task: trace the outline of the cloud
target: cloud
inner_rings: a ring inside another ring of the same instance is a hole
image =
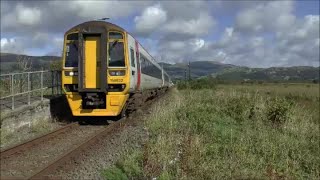
[[[35,32],[58,33],[62,33],[71,27],[82,22],[92,20],[108,17],[113,21],[118,19],[125,18],[141,10],[150,4],[150,2],[144,1],[131,1],[127,2],[121,1],[85,1],[79,0],[77,1],[21,1],[23,2],[15,1],[1,1],[1,11],[1,31],[11,35],[12,34],[23,34],[31,35]]]
[[[164,26],[164,30],[169,33],[177,33],[182,34],[199,36],[208,34],[211,28],[216,24],[215,20],[211,16],[206,13],[203,13],[201,12],[198,17],[198,18],[195,19],[193,18],[186,20],[179,19],[175,19],[169,22]]]
[[[137,33],[142,34],[148,35],[155,31],[155,30],[159,28],[159,26],[163,24],[167,20],[167,16],[166,11],[163,10],[160,4],[158,4],[145,8],[141,15],[142,16],[137,16],[134,18],[135,26]]]
[[[141,10],[150,4],[150,2],[144,1],[135,2],[111,1],[82,1],[77,1],[1,1],[1,38],[12,39],[12,37],[15,41],[5,45],[1,48],[1,52],[24,53],[34,52],[34,49],[39,49],[38,53],[42,48],[43,54],[56,52],[56,55],[61,55],[62,45],[62,41],[59,46],[53,42],[56,37],[63,38],[64,32],[73,26],[83,22],[104,17],[110,17],[114,21],[118,19],[125,18]]]
[[[248,33],[252,33],[267,32],[275,30],[283,30],[287,29],[291,27],[295,21],[295,16],[292,14],[294,9],[294,1],[272,1],[270,2],[266,2],[262,4],[257,5],[256,7],[252,7],[239,12],[236,17],[235,29],[243,33],[247,32]]]
[[[22,25],[31,25],[38,24],[40,22],[41,18],[41,13],[40,9],[36,8],[31,8],[25,7],[21,4],[18,4],[16,8],[17,16],[17,22],[21,24]]]
[[[59,36],[59,37],[52,36],[45,33],[36,33],[34,34],[36,35],[27,37],[28,36],[20,36],[9,38],[1,38],[1,52],[11,53],[22,54],[30,54],[31,51],[35,49],[40,49],[48,51],[50,52],[47,52],[43,51],[42,55],[48,55],[46,54],[55,55],[61,55],[63,40],[63,38]]]
[[[1,52],[25,53],[44,52],[40,54],[61,55],[63,33],[71,27],[82,22],[104,17],[109,17],[117,24],[134,31],[135,36],[147,49],[155,57],[159,57],[161,61],[175,62],[207,60],[256,67],[306,65],[319,66],[319,15],[309,13],[303,16],[297,13],[300,9],[295,1],[238,1],[232,2],[224,1],[100,1],[1,1]]]

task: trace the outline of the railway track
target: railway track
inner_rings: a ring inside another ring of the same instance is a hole
[[[83,153],[94,146],[100,140],[106,138],[110,135],[121,130],[126,126],[129,126],[136,122],[131,118],[134,116],[134,112],[129,118],[123,118],[106,126],[81,126],[77,123],[72,123],[45,135],[2,151],[1,154],[1,179],[59,179],[59,177],[52,176],[56,170],[60,168],[67,169],[73,166],[69,164],[75,163],[79,156],[83,155]],[[147,107],[158,98],[154,97],[143,100],[144,104],[142,107]],[[162,94],[154,94],[154,96],[158,96]]]
[[[77,123],[72,123],[65,126],[54,131],[44,135],[10,148],[6,149],[1,152],[1,179],[33,179],[33,177],[37,178],[36,175],[40,173],[45,167],[49,166],[60,159],[68,152],[74,149],[84,142],[89,138],[91,138],[97,134],[105,129],[105,126],[81,126]]]

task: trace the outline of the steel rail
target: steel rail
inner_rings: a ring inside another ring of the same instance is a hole
[[[23,179],[57,179],[59,179],[59,177],[50,177],[57,169],[63,167],[69,162],[76,161],[77,157],[82,154],[81,153],[85,152],[93,145],[98,141],[109,135],[119,131],[127,126],[129,126],[135,123],[131,118],[122,118],[116,122],[112,123],[106,127],[96,133],[84,141],[79,145],[69,150],[60,156],[56,158],[50,162],[45,166],[40,168],[35,171],[37,173],[34,173],[28,177]],[[153,101],[158,98],[152,98],[149,100],[145,100],[145,104],[143,105],[147,106],[153,102]],[[161,93],[153,95],[156,97],[160,97],[166,93],[161,91],[159,92]],[[16,179],[20,177],[14,178],[16,177],[7,177],[10,179]],[[12,153],[8,153],[8,155],[10,155],[18,151],[13,151]],[[72,123],[68,126],[72,127]],[[0,179],[4,178],[8,178],[6,177],[1,177]],[[2,157],[2,153],[1,151],[1,155]]]
[[[62,166],[71,159],[77,157],[77,155],[83,151],[85,151],[88,147],[92,145],[98,140],[102,137],[105,136],[113,130],[121,125],[120,121],[112,124],[106,128],[104,128],[89,138],[78,146],[70,150],[56,159],[52,161],[49,165],[43,168],[41,168],[35,173],[26,179],[38,180],[41,179],[49,179],[51,178],[46,176],[53,172],[59,167]],[[56,179],[56,178],[57,177],[53,178]]]
[[[53,131],[43,135],[39,136],[28,141],[23,142],[17,145],[15,145],[4,150],[0,152],[0,155],[1,159],[2,159],[13,154],[18,152],[21,151],[27,150],[27,148],[34,146],[34,145],[42,142],[52,137],[64,132],[69,129],[74,127],[78,125],[78,123],[71,123],[67,125],[57,129]]]
[[[27,179],[35,180],[44,179],[59,179],[59,177],[49,177],[47,176],[56,171],[58,167],[62,167],[68,162],[69,162],[73,159],[77,158],[81,152],[85,152],[90,146],[95,144],[97,140],[103,139],[103,137],[107,136],[115,132],[115,131],[119,131],[126,126],[130,125],[136,122],[129,118],[123,118],[115,122],[104,128],[92,136],[75,148],[74,148],[70,150],[53,161],[47,166],[43,168],[41,168],[35,173]],[[164,95],[166,93],[160,91],[155,97],[150,100],[146,100],[144,105],[147,107],[155,100],[160,97]]]

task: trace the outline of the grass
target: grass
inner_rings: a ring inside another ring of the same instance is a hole
[[[154,178],[161,179],[320,179],[319,118],[319,86],[289,85],[286,89],[285,85],[271,85],[239,85],[235,86],[227,85],[219,85],[213,90],[208,88],[196,90],[187,89],[178,91],[174,90],[163,100],[158,102],[145,124],[149,134],[149,139],[143,149],[131,152],[113,167],[103,170],[103,176],[107,179],[116,179],[121,176],[125,179],[150,179]],[[116,173],[120,176],[110,176]]]
[[[14,145],[27,140],[35,137],[49,132],[60,126],[59,125],[52,122],[55,120],[49,119],[37,118],[32,120],[29,124],[27,124],[24,126],[14,130],[7,128],[2,128],[0,129],[1,139],[0,144],[1,148],[3,148]]]

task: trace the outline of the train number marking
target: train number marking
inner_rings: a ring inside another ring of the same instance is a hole
[[[123,79],[111,79],[111,82],[123,82]]]

